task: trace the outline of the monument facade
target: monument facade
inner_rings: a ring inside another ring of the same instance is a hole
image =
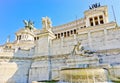
[[[120,28],[117,24],[116,22],[109,22],[108,19],[108,10],[107,6],[100,6],[100,4],[96,5],[95,5],[88,10],[84,12],[84,17],[68,23],[62,25],[56,26],[52,26],[52,22],[49,17],[43,17],[42,20],[42,29],[40,30],[35,27],[33,22],[24,20],[24,22],[25,26],[15,33],[16,37],[15,41],[13,42],[8,41],[3,45],[0,46],[0,79],[0,83],[32,83],[32,81],[51,80],[60,80],[60,71],[65,68],[81,68],[92,67],[105,68],[109,70],[111,75],[117,78],[119,78],[120,76],[120,72],[119,74],[120,68]]]

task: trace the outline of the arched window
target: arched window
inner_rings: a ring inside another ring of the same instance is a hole
[[[70,34],[68,30],[67,32],[67,36],[70,36]]]
[[[36,40],[36,37],[34,37],[34,40]]]
[[[39,37],[37,37],[37,40],[39,40]]]
[[[61,37],[63,37],[63,33],[61,33]]]
[[[57,34],[55,34],[56,38],[57,40]]]
[[[66,32],[64,32],[64,37],[66,37]]]
[[[93,26],[93,18],[89,18],[90,24],[90,26]]]
[[[102,15],[99,16],[100,22],[100,24],[104,24],[103,17]]]
[[[98,16],[94,17],[95,25],[96,25],[100,24],[98,22],[98,17],[96,17]]]
[[[74,34],[76,34],[76,29],[74,29]]]
[[[21,40],[21,35],[19,35],[19,40]]]
[[[58,38],[60,38],[60,34],[58,32]]]
[[[71,29],[71,34],[73,34],[73,31]]]

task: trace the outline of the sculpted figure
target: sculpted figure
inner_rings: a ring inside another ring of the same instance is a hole
[[[74,48],[72,52],[72,55],[76,55],[85,56],[83,55],[88,56],[92,54],[96,52],[94,51],[92,51],[84,49],[84,47],[82,46],[80,41],[78,41],[76,45],[75,44]]]
[[[27,25],[28,27],[28,21],[27,20],[23,20],[23,21],[26,27]]]
[[[33,23],[30,19],[28,22],[28,27],[31,29],[35,28],[34,27],[34,21]]]
[[[27,28],[32,29],[34,28],[34,22],[30,21],[32,20],[26,21],[28,20],[23,20],[23,21],[25,25],[25,27],[29,27]]]
[[[49,31],[50,29],[51,31],[52,23],[51,21],[50,18],[47,17],[43,17],[42,20],[42,26],[44,29]]]
[[[84,48],[78,40],[77,45],[75,45],[73,50],[73,54],[77,54],[83,56],[84,54]]]

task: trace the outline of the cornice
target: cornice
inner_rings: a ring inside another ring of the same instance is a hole
[[[79,22],[83,22],[79,24],[85,23],[84,22],[85,18],[80,18],[82,19],[75,20],[71,22],[57,26],[52,27],[53,29],[57,29],[60,28],[65,27],[72,24],[76,24],[76,21],[78,23]]]
[[[44,55],[40,56],[42,55],[34,55],[30,57],[23,57],[19,56],[21,57],[15,56],[0,56],[0,59],[4,59],[15,60],[30,60],[34,61],[47,60],[50,58],[53,59],[59,59],[63,58],[64,59],[68,57],[68,55],[71,55],[69,54],[63,54],[59,55],[48,55],[42,56]]]

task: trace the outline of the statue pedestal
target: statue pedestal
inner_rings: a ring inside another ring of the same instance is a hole
[[[29,75],[31,76],[29,76],[30,78],[29,82],[30,80],[30,82],[35,80],[36,81],[45,80],[49,80],[49,79],[51,68],[50,63],[51,65],[49,56],[53,55],[51,53],[52,39],[56,38],[55,37],[53,33],[48,31],[43,31],[43,33],[39,34],[39,40],[36,41],[36,47],[35,52],[36,52],[33,58],[34,62],[32,63]],[[52,78],[52,73],[51,76]]]
[[[55,37],[53,32],[51,31],[45,31],[39,35],[39,40],[36,41],[36,47],[35,52],[35,56],[46,56],[50,55],[50,52],[52,48],[51,49],[52,43],[52,41]]]

